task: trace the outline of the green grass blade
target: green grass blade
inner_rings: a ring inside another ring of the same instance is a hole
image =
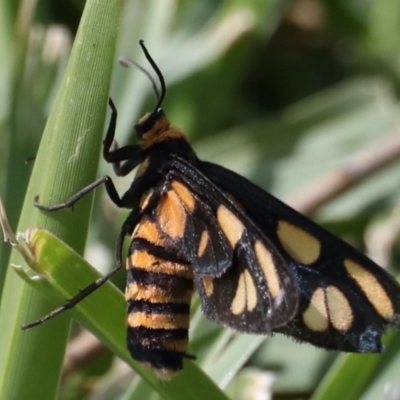
[[[42,202],[52,202],[64,200],[95,178],[96,174],[111,73],[114,62],[115,45],[119,23],[121,4],[120,0],[109,1],[87,0],[85,9],[67,70],[46,126],[23,207],[18,230],[23,231],[28,226],[43,226],[55,232],[79,252],[84,248],[91,204],[90,198],[83,200],[76,209],[75,213],[62,212],[51,215],[35,210],[32,204],[33,197],[40,193]],[[37,318],[52,309],[50,304],[39,294],[18,278],[14,271],[8,270],[6,278],[0,317],[0,398],[9,400],[30,398],[55,399],[58,385],[58,379],[69,329],[69,318],[61,317],[55,323],[25,332],[20,331],[20,324]],[[21,258],[14,251],[10,262],[21,265]]]

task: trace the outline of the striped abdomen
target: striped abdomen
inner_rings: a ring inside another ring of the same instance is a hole
[[[143,219],[133,234],[127,262],[127,286],[125,295],[127,303],[127,323],[128,327],[127,344],[133,358],[143,363],[154,370],[160,377],[167,378],[172,376],[183,368],[183,359],[186,355],[188,336],[190,303],[193,290],[193,278],[191,266],[178,261],[175,256],[162,249],[163,241],[159,236],[157,229],[149,220]]]

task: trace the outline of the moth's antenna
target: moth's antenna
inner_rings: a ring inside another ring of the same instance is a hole
[[[159,98],[155,108],[155,113],[160,108],[166,94],[166,87],[165,83],[164,78],[160,70],[150,55],[144,44],[144,40],[140,40],[139,43],[143,51],[146,58],[152,67],[156,74],[160,82],[161,88],[161,94]]]
[[[129,58],[125,57],[119,57],[119,62],[122,66],[127,67],[134,67],[138,69],[145,74],[150,81],[152,85],[152,88],[156,98],[157,106],[159,105],[160,101],[160,94],[158,89],[154,80],[148,71],[143,67],[135,61]]]

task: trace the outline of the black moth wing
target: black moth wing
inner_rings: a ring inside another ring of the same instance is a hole
[[[185,226],[184,235],[174,240],[174,246],[181,252],[181,256],[193,266],[194,280],[200,295],[203,311],[210,320],[220,324],[226,325],[243,332],[268,334],[274,329],[286,324],[295,316],[298,305],[298,290],[288,266],[282,256],[242,209],[196,168],[182,159],[175,158],[163,183],[159,201],[163,205],[163,196],[171,196],[170,191],[175,190],[185,210]],[[228,263],[220,263],[219,256],[228,257]],[[165,232],[165,227],[160,226],[160,230]]]
[[[380,352],[383,348],[381,337],[386,329],[400,326],[400,287],[393,277],[363,254],[271,195],[241,176],[216,164],[201,162],[199,168],[216,186],[229,193],[241,203],[250,219],[254,221],[268,239],[281,254],[289,266],[300,293],[299,307],[296,316],[287,324],[274,330],[320,347],[352,352]]]

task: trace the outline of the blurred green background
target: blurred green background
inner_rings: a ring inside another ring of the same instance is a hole
[[[126,0],[124,6],[110,94],[119,110],[117,137],[119,145],[134,141],[132,127],[140,116],[155,105],[150,83],[140,71],[125,69],[118,64],[118,56],[131,57],[149,69],[137,43],[142,38],[164,75],[169,90],[162,108],[173,123],[184,131],[200,157],[223,165],[242,174],[285,201],[296,206],[305,195],[312,197],[314,191],[334,173],[372,156],[386,146],[393,150],[399,134],[400,52],[400,2],[391,1],[243,0],[230,1]],[[2,0],[0,6],[0,194],[5,204],[11,225],[15,230],[32,168],[25,160],[36,154],[42,133],[65,69],[84,5],[83,1],[50,0],[38,2],[31,0]],[[342,357],[334,364],[337,354],[316,349],[279,336],[261,342],[260,338],[237,339],[234,335],[212,326],[195,312],[191,348],[206,371],[210,371],[228,344],[235,340],[238,364],[225,363],[223,385],[231,399],[267,399],[272,392],[276,399],[313,398],[336,398],[332,387],[339,388],[351,398],[397,400],[400,395],[399,340],[390,343],[386,353],[365,373],[361,371],[369,356]],[[397,274],[400,269],[399,233],[400,229],[400,163],[388,156],[387,165],[316,209],[309,210],[317,221],[367,253],[382,266]],[[82,357],[82,366],[65,369],[57,397],[64,400],[135,398],[130,383],[134,375],[100,346],[96,352]],[[115,209],[102,189],[97,189],[85,257],[103,272],[113,266],[113,247],[126,212]],[[8,266],[9,246],[0,246],[0,288]],[[130,185],[130,178],[114,180],[122,193]],[[114,174],[109,166],[101,161],[99,175]],[[87,343],[79,327],[74,327],[72,337]],[[125,276],[123,270],[114,281],[123,290]],[[149,389],[141,398],[158,398]],[[350,390],[356,376],[358,380],[355,393]],[[324,386],[317,386],[328,372]]]

